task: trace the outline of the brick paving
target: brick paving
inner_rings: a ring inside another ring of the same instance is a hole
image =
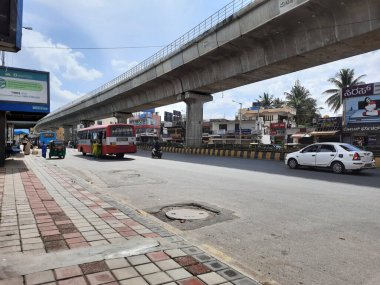
[[[0,169],[0,254],[13,254],[21,257],[27,255],[31,257],[58,252],[68,253],[79,248],[88,248],[146,239],[157,239],[161,242],[159,247],[151,248],[147,253],[120,257],[108,257],[100,260],[38,271],[20,276],[4,276],[0,266],[0,285],[100,285],[104,284],[151,285],[169,284],[188,285],[204,285],[233,284],[258,285],[259,283],[233,269],[150,220],[131,208],[124,206],[119,206],[116,202],[97,194],[87,185],[81,185],[57,167],[50,165],[39,156],[29,156],[6,161],[5,167]],[[162,246],[169,243],[170,247]]]

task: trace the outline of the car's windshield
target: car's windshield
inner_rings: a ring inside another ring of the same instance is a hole
[[[348,144],[340,144],[340,147],[347,151],[361,151],[361,149],[355,146]]]

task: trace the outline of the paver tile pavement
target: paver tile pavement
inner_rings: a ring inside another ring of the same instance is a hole
[[[142,254],[115,258],[110,257],[99,260],[54,268],[44,265],[32,272],[21,276],[2,276],[0,271],[0,285],[35,285],[39,284],[78,285],[114,285],[118,284],[125,285],[209,285],[234,284],[238,285],[259,284],[228,266],[177,236],[125,205],[121,206],[107,197],[106,201],[100,194],[91,193],[90,185],[79,184],[70,176],[40,157],[31,156],[13,162],[13,164],[0,169],[0,253],[20,252],[33,258],[52,252],[58,251],[69,254],[73,249],[83,247],[92,248],[148,238],[162,238],[170,248],[153,248]]]

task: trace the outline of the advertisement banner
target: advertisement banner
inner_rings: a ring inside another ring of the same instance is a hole
[[[48,113],[50,110],[49,85],[49,73],[45,72],[12,68],[8,67],[0,67],[0,110],[7,111],[20,111],[44,113]]]
[[[271,129],[285,129],[286,127],[285,123],[281,122],[279,123],[271,123],[270,126]]]
[[[342,90],[343,104],[345,120],[345,125],[366,124],[374,124],[380,123],[380,83],[374,83],[362,85],[354,86],[350,88],[345,88]]]

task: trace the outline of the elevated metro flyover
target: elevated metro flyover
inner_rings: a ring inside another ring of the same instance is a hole
[[[292,0],[288,1],[278,0],[237,0],[228,5],[185,35],[137,66],[78,100],[51,113],[39,121],[36,128],[41,128],[74,125],[82,121],[109,117],[116,113],[131,113],[183,101],[187,103],[187,146],[198,146],[201,142],[201,124],[203,116],[203,103],[212,100],[211,94],[337,60],[375,50],[380,48],[380,0],[357,1],[353,0],[336,1],[316,0]]]

